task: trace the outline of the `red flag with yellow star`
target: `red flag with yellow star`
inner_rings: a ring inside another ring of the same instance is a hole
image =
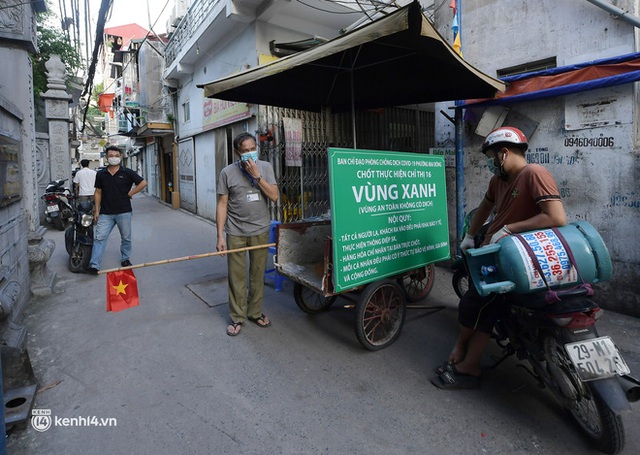
[[[107,312],[111,311],[114,312],[121,311],[139,305],[139,298],[137,286],[137,281],[132,269],[128,270],[111,272],[107,273]]]

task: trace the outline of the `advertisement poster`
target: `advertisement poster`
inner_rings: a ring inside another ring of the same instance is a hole
[[[203,130],[207,130],[230,124],[251,116],[251,110],[247,103],[241,103],[208,98],[203,98]]]
[[[302,165],[302,120],[293,118],[283,118],[284,133],[285,139],[285,162],[286,166],[301,167]]]
[[[445,164],[442,156],[411,153],[329,148],[330,191],[333,246],[334,286],[338,293],[386,277],[400,274],[450,257],[446,194]]]

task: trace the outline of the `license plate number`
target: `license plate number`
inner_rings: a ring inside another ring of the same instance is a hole
[[[629,374],[630,370],[610,337],[609,336],[575,342],[565,344],[565,349],[581,379],[586,381],[615,376],[616,375]]]
[[[48,213],[55,212],[55,211],[59,211],[59,209],[58,205],[54,205],[56,204],[52,205],[48,205],[46,208]]]

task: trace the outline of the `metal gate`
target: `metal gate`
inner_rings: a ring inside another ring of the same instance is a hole
[[[277,203],[272,205],[272,219],[287,222],[330,215],[329,195],[328,147],[353,148],[353,130],[351,113],[332,114],[327,110],[319,113],[266,106],[260,106],[258,135],[262,158],[270,161],[273,166],[281,196]],[[402,108],[387,108],[356,112],[357,149],[404,151],[428,153],[429,148],[435,146],[435,121],[433,112]],[[283,124],[282,118],[294,118],[302,120],[302,167],[286,166]]]
[[[196,191],[194,182],[195,178],[195,158],[194,143],[192,137],[178,143],[179,177],[180,205],[183,209],[196,213]]]

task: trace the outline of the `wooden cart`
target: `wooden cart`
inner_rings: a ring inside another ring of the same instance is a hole
[[[331,220],[307,221],[277,225],[277,254],[274,260],[276,271],[294,282],[294,298],[300,309],[309,314],[319,313],[329,308],[339,296],[353,303],[345,306],[356,309],[354,328],[358,340],[366,349],[374,351],[387,347],[397,339],[402,328],[408,308],[436,308],[416,305],[408,306],[406,302],[418,302],[425,298],[431,290],[434,282],[434,268],[432,264],[391,277],[380,280],[343,292],[336,293],[333,286],[333,273]]]

